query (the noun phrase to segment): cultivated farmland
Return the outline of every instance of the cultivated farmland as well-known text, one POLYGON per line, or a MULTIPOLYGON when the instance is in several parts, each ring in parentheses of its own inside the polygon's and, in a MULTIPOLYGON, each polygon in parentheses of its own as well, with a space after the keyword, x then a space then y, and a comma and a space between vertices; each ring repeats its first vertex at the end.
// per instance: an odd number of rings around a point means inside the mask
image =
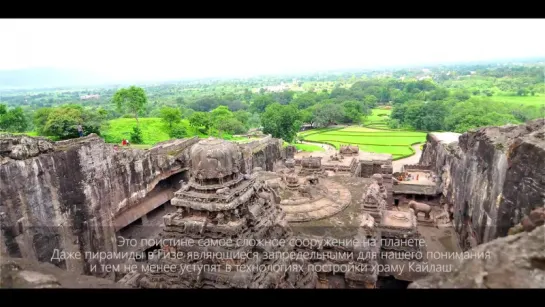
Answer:
POLYGON ((368 117, 369 126, 363 127, 357 126, 353 126, 323 129, 318 129, 301 132, 299 136, 304 138, 304 141, 329 144, 338 149, 342 145, 352 144, 353 145, 358 145, 362 151, 380 153, 386 153, 391 154, 395 160, 403 158, 415 154, 412 145, 425 142, 426 133, 409 131, 388 130, 384 124, 388 116, 380 116, 377 114, 389 114, 391 110, 385 110, 375 109, 372 116, 368 117), (378 129, 369 127, 377 127, 378 129))

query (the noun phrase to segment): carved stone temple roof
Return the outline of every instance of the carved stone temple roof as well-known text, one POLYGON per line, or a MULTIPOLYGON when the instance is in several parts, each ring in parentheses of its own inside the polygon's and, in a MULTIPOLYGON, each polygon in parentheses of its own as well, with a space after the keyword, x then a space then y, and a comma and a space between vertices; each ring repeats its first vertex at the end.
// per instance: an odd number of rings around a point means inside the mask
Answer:
POLYGON ((240 172, 241 155, 240 148, 235 144, 221 139, 209 138, 200 141, 191 148, 191 174, 194 178, 202 180, 217 178, 221 178, 240 172))

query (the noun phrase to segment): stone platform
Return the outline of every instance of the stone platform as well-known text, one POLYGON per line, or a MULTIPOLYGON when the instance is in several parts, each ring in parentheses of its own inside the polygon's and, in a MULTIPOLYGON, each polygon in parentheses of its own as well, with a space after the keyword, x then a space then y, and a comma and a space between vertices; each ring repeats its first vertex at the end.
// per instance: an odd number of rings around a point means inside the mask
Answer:
POLYGON ((315 200, 309 199, 307 201, 300 204, 281 204, 282 209, 286 214, 286 218, 288 222, 303 222, 322 219, 330 217, 344 210, 350 203, 352 198, 349 190, 345 188, 340 184, 334 181, 324 180, 324 185, 328 187, 329 195, 315 200))

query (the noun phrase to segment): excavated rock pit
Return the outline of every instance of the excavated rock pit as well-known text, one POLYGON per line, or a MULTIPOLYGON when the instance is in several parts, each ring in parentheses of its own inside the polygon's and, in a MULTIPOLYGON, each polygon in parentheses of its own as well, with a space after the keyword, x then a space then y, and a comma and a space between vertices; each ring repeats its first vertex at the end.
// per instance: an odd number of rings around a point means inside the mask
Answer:
POLYGON ((454 206, 454 226, 460 237, 462 248, 468 249, 496 238, 505 236, 510 228, 521 221, 522 217, 533 209, 545 205, 545 120, 539 119, 520 125, 510 125, 499 127, 486 127, 458 135, 450 133, 429 133, 420 162, 431 167, 442 179, 442 191, 446 202, 454 206))

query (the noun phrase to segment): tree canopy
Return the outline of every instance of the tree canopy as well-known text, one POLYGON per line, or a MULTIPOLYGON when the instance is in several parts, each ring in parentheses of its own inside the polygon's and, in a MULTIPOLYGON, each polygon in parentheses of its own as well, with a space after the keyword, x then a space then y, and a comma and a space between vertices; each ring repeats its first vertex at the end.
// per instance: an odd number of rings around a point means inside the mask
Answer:
POLYGON ((127 88, 122 88, 116 91, 112 99, 113 103, 116 105, 118 110, 120 111, 124 110, 132 114, 136 120, 138 126, 139 125, 138 114, 144 110, 147 103, 148 102, 147 97, 143 88, 134 86, 127 88))
POLYGON ((273 137, 280 138, 288 142, 292 142, 300 128, 301 124, 299 112, 295 106, 291 105, 282 105, 276 102, 268 106, 262 115, 261 120, 263 127, 263 132, 266 134, 271 134, 273 137))

